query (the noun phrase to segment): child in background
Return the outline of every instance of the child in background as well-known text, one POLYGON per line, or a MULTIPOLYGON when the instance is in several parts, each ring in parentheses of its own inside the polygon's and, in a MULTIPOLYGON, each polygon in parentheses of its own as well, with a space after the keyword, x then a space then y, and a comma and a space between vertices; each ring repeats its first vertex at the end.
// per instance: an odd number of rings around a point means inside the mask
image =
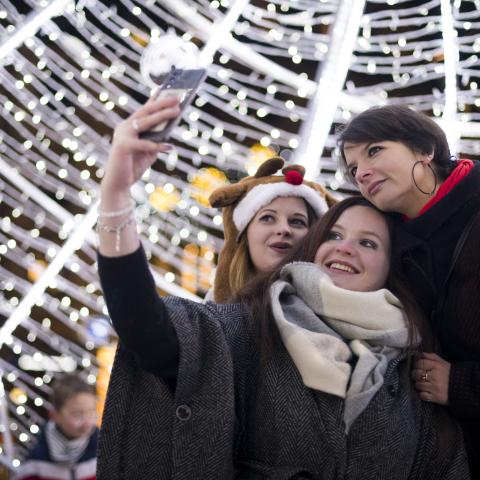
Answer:
POLYGON ((51 399, 52 407, 49 420, 40 434, 37 442, 28 453, 18 473, 17 480, 63 479, 68 480, 94 480, 96 476, 96 454, 98 431, 96 424, 97 419, 96 406, 97 398, 94 386, 87 383, 76 374, 66 374, 55 380, 51 399))

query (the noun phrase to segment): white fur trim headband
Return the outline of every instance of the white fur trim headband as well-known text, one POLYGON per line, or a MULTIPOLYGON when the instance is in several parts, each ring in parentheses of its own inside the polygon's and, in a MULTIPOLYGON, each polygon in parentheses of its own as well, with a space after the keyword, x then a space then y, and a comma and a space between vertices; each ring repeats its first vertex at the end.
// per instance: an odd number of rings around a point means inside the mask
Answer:
POLYGON ((320 218, 328 209, 325 198, 312 188, 304 184, 296 185, 284 182, 277 183, 260 184, 251 189, 239 203, 235 208, 233 214, 233 221, 240 235, 259 210, 266 206, 278 197, 299 197, 304 199, 313 209, 320 218))

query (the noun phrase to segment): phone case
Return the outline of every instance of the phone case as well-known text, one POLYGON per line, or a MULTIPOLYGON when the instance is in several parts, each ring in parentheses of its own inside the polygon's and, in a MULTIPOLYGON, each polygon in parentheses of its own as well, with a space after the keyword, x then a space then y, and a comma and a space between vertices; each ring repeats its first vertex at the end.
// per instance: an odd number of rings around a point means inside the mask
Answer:
MULTIPOLYGON (((169 137, 173 129, 178 123, 184 110, 189 104, 198 88, 206 76, 206 69, 203 68, 199 69, 173 69, 161 83, 161 78, 158 79, 161 85, 159 90, 154 94, 158 98, 173 95, 180 97, 180 113, 176 118, 160 124, 153 129, 140 134, 140 138, 151 140, 157 143, 165 142, 169 137)), ((158 80, 152 76, 153 81, 158 80)))

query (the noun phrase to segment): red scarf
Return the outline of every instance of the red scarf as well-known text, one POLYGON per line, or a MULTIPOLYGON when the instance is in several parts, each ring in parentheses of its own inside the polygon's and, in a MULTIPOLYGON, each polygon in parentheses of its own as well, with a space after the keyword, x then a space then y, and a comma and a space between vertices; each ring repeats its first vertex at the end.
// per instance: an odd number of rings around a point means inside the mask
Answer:
POLYGON ((471 160, 466 159, 464 160, 460 160, 455 168, 443 183, 440 187, 437 192, 423 207, 418 214, 418 217, 424 213, 448 194, 466 175, 470 172, 474 165, 471 160))

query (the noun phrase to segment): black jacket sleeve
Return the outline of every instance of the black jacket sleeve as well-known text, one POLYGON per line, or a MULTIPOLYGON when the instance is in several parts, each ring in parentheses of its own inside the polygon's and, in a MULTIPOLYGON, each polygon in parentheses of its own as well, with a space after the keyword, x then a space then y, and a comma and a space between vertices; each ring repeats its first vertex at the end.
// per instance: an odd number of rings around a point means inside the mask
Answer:
POLYGON ((462 362, 453 362, 451 365, 449 381, 449 406, 452 412, 460 418, 480 420, 480 362, 470 361, 464 361, 462 362))
POLYGON ((178 371, 179 359, 179 351, 178 340, 173 326, 170 321, 166 308, 157 291, 143 248, 139 247, 137 251, 123 257, 105 257, 98 253, 98 266, 101 283, 110 317, 114 327, 118 334, 122 346, 133 353, 142 367, 164 379, 171 387, 175 383, 178 371))

